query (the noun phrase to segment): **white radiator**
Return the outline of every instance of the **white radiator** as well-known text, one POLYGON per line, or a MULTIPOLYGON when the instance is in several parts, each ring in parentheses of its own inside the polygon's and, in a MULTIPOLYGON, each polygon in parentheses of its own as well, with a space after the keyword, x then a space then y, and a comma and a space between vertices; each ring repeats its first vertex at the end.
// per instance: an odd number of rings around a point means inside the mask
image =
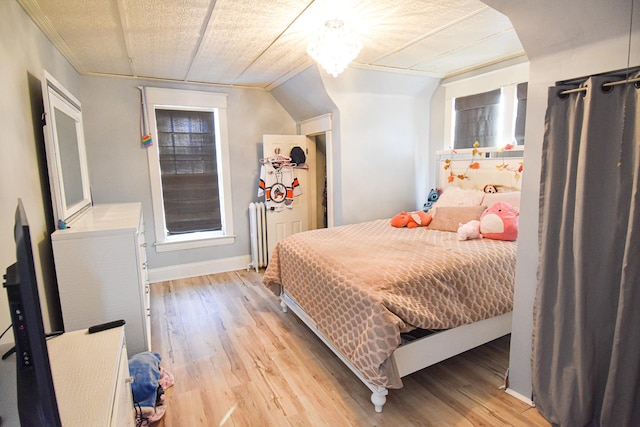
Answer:
POLYGON ((266 212, 265 205, 262 201, 257 203, 251 202, 249 206, 250 238, 251 246, 251 263, 247 266, 247 270, 253 267, 257 273, 260 267, 266 267, 268 262, 267 230, 266 225, 266 212))

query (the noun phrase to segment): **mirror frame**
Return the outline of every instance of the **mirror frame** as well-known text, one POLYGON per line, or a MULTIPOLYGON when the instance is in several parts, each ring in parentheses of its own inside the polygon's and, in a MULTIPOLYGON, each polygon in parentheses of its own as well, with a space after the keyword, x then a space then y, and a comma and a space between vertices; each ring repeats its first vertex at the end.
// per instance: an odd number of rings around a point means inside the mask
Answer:
POLYGON ((44 131, 48 169, 52 200, 54 217, 58 227, 61 228, 60 221, 68 222, 92 205, 84 137, 84 133, 80 100, 76 98, 45 70, 42 85, 45 119, 44 131), (75 141, 63 140, 56 123, 56 116, 58 111, 73 119, 75 123, 76 137, 75 141), (80 185, 81 193, 79 200, 67 201, 66 184, 80 185), (69 180, 78 178, 76 174, 65 176, 63 164, 71 159, 74 163, 74 170, 80 170, 80 182, 71 183, 69 180), (67 151, 60 148, 66 145, 73 147, 73 158, 63 158, 67 151))

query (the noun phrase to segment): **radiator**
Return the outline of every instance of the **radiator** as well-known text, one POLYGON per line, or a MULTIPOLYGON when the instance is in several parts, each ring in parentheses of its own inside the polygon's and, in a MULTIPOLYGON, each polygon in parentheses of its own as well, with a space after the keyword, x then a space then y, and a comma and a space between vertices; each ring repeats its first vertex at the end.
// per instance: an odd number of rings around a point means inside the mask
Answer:
POLYGON ((267 230, 266 225, 266 212, 265 205, 262 201, 257 203, 251 202, 249 206, 250 239, 251 245, 251 263, 247 266, 247 270, 253 267, 257 273, 260 267, 266 267, 268 262, 267 230))

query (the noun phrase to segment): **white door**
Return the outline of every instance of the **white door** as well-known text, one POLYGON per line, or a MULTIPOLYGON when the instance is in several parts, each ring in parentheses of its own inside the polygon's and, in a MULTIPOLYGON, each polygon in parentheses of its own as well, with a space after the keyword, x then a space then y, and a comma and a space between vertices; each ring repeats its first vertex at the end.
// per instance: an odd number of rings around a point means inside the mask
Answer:
MULTIPOLYGON (((310 209, 311 205, 315 203, 315 173, 310 173, 308 169, 294 168, 294 175, 300 184, 301 194, 294 197, 291 209, 286 208, 280 211, 267 210, 267 238, 269 260, 277 242, 295 233, 308 230, 310 224, 315 224, 316 209, 310 209)), ((278 151, 281 155, 288 156, 293 147, 299 146, 304 150, 307 157, 307 165, 312 165, 311 161, 315 155, 315 143, 309 137, 298 135, 263 135, 263 157, 274 156, 278 151), (308 157, 311 152, 312 158, 308 157)))

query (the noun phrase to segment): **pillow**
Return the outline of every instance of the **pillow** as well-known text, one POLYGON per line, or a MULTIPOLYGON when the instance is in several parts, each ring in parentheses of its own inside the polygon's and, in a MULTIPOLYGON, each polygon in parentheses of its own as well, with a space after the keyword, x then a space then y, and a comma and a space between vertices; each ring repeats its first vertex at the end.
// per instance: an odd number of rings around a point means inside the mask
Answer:
POLYGON ((499 240, 513 241, 517 239, 518 233, 518 224, 519 214, 516 208, 505 202, 497 202, 483 213, 480 218, 480 231, 484 238, 499 240))
POLYGON ((446 206, 438 208, 430 224, 427 228, 435 230, 457 232, 459 225, 464 224, 472 220, 478 220, 487 206, 471 206, 455 207, 446 206))
POLYGON ((437 208, 445 206, 449 207, 454 206, 458 207, 467 206, 481 206, 484 195, 484 192, 477 190, 468 190, 455 187, 447 187, 440 195, 437 201, 432 206, 429 212, 430 214, 435 215, 437 211, 437 208))
POLYGON ((519 209, 520 203, 520 199, 521 191, 510 191, 512 192, 486 193, 485 192, 482 204, 490 208, 497 202, 504 202, 509 204, 513 207, 519 209))

